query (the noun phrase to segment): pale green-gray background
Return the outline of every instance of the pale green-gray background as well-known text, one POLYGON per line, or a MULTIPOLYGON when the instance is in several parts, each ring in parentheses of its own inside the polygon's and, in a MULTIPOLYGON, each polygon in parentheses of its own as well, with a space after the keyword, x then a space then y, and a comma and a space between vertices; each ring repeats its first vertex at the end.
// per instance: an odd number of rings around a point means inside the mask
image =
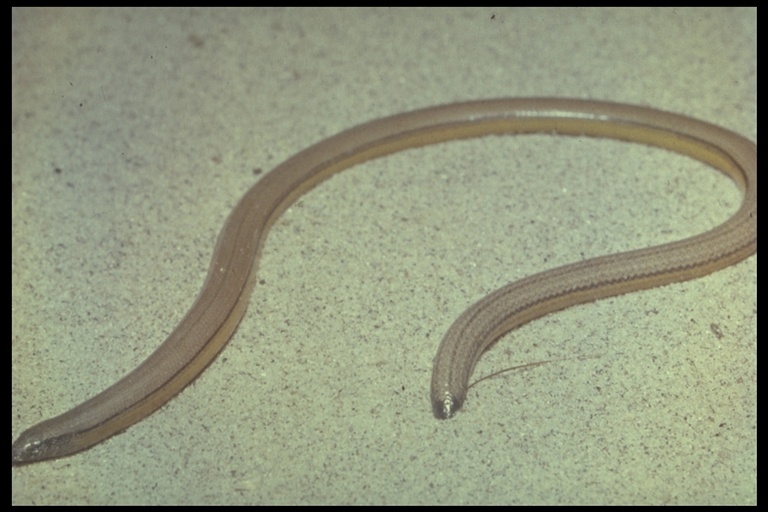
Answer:
MULTIPOLYGON (((471 389, 465 409, 452 422, 434 420, 427 400, 431 363, 441 336, 464 307, 508 281, 586 257, 669 241, 707 229, 733 213, 740 197, 728 180, 689 159, 623 142, 532 136, 467 141, 411 151, 346 171, 305 196, 277 222, 265 247, 253 300, 237 334, 203 376, 156 414, 90 451, 61 460, 12 469, 13 503, 754 503, 756 491, 756 257, 700 280, 577 307, 532 323, 502 339, 479 363, 475 377, 516 365, 551 359, 562 360, 488 380, 471 389)), ((180 319, 202 285, 219 227, 242 193, 258 179, 253 169, 267 170, 310 144, 360 122, 420 107, 469 99, 511 96, 573 96, 644 104, 710 120, 756 140, 756 13, 754 9, 338 10, 21 9, 12 12, 12 434, 68 408, 109 385, 151 352, 180 319)))

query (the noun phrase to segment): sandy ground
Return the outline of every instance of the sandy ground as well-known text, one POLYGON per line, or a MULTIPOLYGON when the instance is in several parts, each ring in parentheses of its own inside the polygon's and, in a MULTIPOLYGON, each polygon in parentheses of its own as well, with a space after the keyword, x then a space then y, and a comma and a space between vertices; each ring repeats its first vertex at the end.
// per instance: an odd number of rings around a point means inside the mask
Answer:
MULTIPOLYGON (((467 305, 511 280, 583 258, 670 241, 708 229, 735 211, 740 195, 726 178, 685 157, 627 143, 540 135, 464 141, 409 151, 345 171, 307 194, 274 225, 260 263, 259 282, 239 331, 202 377, 154 415, 91 450, 65 459, 12 469, 13 503, 112 503, 333 504, 755 503, 756 497, 756 257, 696 281, 584 305, 544 318, 509 334, 482 358, 474 376, 541 360, 562 360, 496 377, 471 388, 465 409, 453 421, 435 421, 427 398, 432 359, 444 331, 467 305)), ((237 199, 265 172, 306 146, 360 122, 420 107, 469 99, 515 96, 567 96, 637 103, 706 119, 756 140, 756 11, 692 9, 546 10, 338 10, 14 9, 12 27, 12 435, 93 395, 135 366, 163 340, 192 302, 201 287, 218 231, 237 199)))

